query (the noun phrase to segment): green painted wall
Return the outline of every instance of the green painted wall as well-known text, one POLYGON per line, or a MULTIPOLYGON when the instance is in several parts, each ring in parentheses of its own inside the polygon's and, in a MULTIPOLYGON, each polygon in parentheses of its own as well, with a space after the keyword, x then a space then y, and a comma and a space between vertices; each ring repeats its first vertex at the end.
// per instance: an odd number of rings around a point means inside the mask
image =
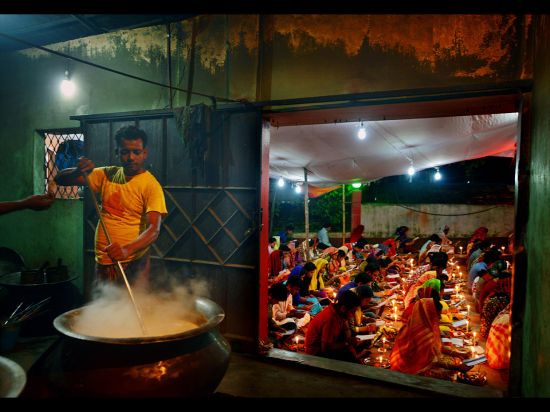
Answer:
POLYGON ((550 239, 547 232, 550 227, 550 215, 548 211, 550 200, 550 72, 550 18, 546 15, 540 16, 536 29, 534 77, 532 146, 531 157, 529 214, 526 241, 528 263, 526 308, 524 320, 523 357, 523 393, 527 396, 550 396, 550 328, 547 327, 550 322, 550 311, 547 304, 550 300, 550 260, 547 255, 550 248, 550 239))
MULTIPOLYGON (((265 37, 272 40, 264 50, 269 56, 259 71, 270 87, 261 97, 285 98, 405 88, 489 83, 531 77, 526 48, 531 19, 511 16, 411 15, 347 15, 278 15, 269 17, 269 31, 265 37)), ((72 78, 77 85, 77 94, 71 99, 62 98, 58 89, 66 64, 65 59, 30 48, 22 52, 0 55, 0 114, 3 126, 0 130, 1 159, 0 166, 0 200, 14 199, 43 191, 43 146, 35 130, 78 126, 78 122, 68 120, 71 115, 168 108, 169 101, 167 90, 78 63, 70 62, 72 78)), ((193 90, 226 98, 255 100, 258 54, 258 15, 209 15, 196 17, 197 37, 193 90)), ((61 256, 75 274, 82 274, 82 204, 77 201, 58 201, 50 210, 42 212, 21 212, 0 217, 1 245, 16 248, 24 257, 30 267, 61 256)), ((159 26, 94 36, 48 46, 74 56, 160 82, 167 83, 166 27, 159 26)), ((188 88, 192 20, 172 25, 172 53, 173 85, 188 88)), ((174 101, 175 107, 185 104, 186 94, 177 92, 174 101)), ((193 98, 192 103, 206 101, 202 98, 193 98)))

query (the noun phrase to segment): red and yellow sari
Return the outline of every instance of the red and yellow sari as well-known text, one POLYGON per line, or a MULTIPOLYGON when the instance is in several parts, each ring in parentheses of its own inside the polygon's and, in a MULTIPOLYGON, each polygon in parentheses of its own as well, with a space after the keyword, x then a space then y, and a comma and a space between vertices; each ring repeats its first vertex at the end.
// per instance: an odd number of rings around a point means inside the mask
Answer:
POLYGON ((441 342, 439 326, 439 316, 432 298, 423 298, 414 303, 413 311, 408 321, 400 330, 396 338, 394 346, 390 356, 391 369, 406 373, 415 374, 419 374, 431 368, 433 361, 437 359, 441 353, 441 342))
POLYGON ((435 270, 431 270, 427 271, 420 276, 418 278, 415 283, 411 284, 408 289, 404 301, 404 307, 405 309, 410 305, 412 301, 417 295, 418 290, 423 287, 423 284, 430 279, 434 279, 438 276, 435 270))

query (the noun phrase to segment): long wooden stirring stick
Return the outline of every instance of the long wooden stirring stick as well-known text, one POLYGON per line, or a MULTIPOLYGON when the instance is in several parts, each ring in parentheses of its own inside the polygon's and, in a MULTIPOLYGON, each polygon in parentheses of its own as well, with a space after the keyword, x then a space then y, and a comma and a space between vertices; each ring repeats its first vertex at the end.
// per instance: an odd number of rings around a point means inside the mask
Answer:
MULTIPOLYGON (((116 261, 118 269, 124 280, 127 289, 135 310, 141 329, 143 334, 146 335, 146 329, 144 324, 139 310, 133 295, 130 285, 128 281, 124 270, 119 260, 116 261)), ((83 174, 90 193, 100 221, 101 225, 106 237, 109 244, 112 244, 111 239, 105 224, 102 218, 100 209, 94 192, 91 188, 89 182, 88 176, 85 172, 83 174)))

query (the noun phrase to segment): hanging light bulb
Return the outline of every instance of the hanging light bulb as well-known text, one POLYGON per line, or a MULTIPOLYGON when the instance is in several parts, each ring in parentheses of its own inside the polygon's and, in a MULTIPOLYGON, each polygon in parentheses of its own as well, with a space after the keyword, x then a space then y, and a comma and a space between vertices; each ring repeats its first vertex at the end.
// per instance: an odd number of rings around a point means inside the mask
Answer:
POLYGON ((295 191, 295 192, 299 194, 300 193, 302 193, 302 188, 300 184, 296 184, 295 191))
POLYGON ((359 182, 354 182, 353 184, 352 182, 352 187, 358 189, 356 188, 360 188, 362 184, 359 182))
POLYGON ((415 173, 415 169, 412 163, 411 164, 409 167, 407 172, 409 176, 413 176, 415 173))
POLYGON ((70 76, 69 71, 67 68, 65 71, 65 77, 60 86, 61 93, 66 97, 72 97, 74 94, 76 88, 74 83, 70 80, 70 76))
POLYGON ((362 121, 361 120, 360 126, 359 130, 358 128, 357 136, 360 140, 364 140, 366 137, 367 136, 366 129, 364 126, 362 121))
POLYGON ((278 187, 284 187, 285 183, 284 179, 281 177, 280 177, 277 182, 278 187))
POLYGON ((362 121, 359 129, 357 133, 357 137, 361 140, 364 140, 366 137, 367 136, 366 129, 363 125, 363 123, 362 121))
POLYGON ((440 172, 439 173, 439 168, 434 168, 436 169, 436 173, 434 175, 434 179, 437 181, 441 180, 442 176, 440 172))

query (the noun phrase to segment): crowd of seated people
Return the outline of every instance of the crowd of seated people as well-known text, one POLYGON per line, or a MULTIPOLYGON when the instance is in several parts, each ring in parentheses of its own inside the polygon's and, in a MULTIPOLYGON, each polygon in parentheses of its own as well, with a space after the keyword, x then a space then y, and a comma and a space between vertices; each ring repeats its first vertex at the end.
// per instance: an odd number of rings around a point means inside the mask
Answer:
MULTIPOLYGON (((364 226, 358 226, 347 244, 337 248, 327 239, 331 224, 326 223, 321 230, 323 241, 309 240, 306 254, 305 241, 297 248, 291 232, 280 233, 282 240, 286 235, 286 243, 276 244, 276 237, 270 239, 269 305, 269 334, 282 348, 285 337, 293 336, 289 332, 304 335, 304 351, 309 354, 360 363, 369 346, 353 337, 358 333, 379 333, 382 313, 377 304, 384 297, 392 293, 394 286, 399 286, 403 291, 402 325, 397 332, 390 360, 392 370, 438 377, 445 370, 468 370, 461 361, 465 356, 463 352, 454 351, 441 343, 441 337, 447 334, 453 318, 448 304, 442 298, 451 270, 448 263, 448 251, 452 241, 448 238, 449 226, 442 226, 418 249, 414 248, 418 237, 412 238, 408 226, 398 227, 394 236, 378 244, 370 244, 363 236, 364 226)), ((510 265, 500 259, 500 252, 487 241, 487 228, 481 227, 470 238, 466 263, 470 269, 465 278, 474 299, 475 308, 480 314, 480 338, 485 338, 491 341, 492 363, 500 367, 506 364, 505 345, 499 344, 503 334, 509 333, 509 310, 511 287, 510 265)))

